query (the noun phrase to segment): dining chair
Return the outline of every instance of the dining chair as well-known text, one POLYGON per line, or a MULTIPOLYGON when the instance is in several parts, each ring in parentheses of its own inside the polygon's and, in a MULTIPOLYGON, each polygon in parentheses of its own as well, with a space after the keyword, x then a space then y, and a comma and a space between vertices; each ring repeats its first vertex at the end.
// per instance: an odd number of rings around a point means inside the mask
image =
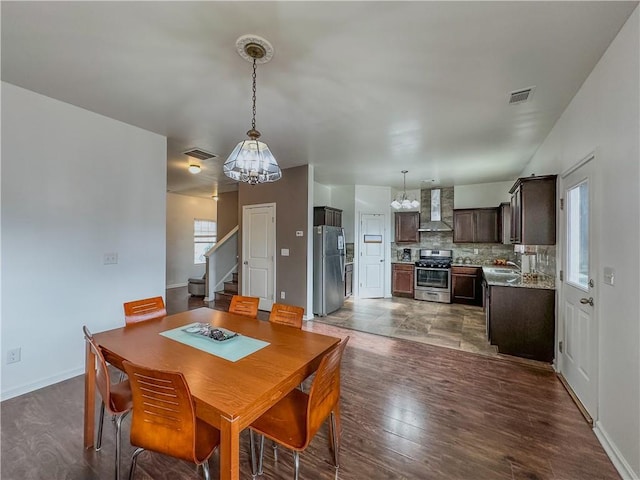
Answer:
POLYGON ((167 313, 163 299, 161 296, 137 300, 123 303, 124 308, 125 320, 126 325, 149 320, 161 318, 167 315, 167 313))
POLYGON ((232 298, 228 312, 232 313, 237 314, 245 316, 252 318, 257 318, 259 302, 259 297, 254 297, 235 295, 232 298))
POLYGON ((335 468, 339 467, 338 459, 340 428, 340 363, 349 337, 345 337, 341 343, 324 356, 319 366, 308 394, 296 389, 291 392, 250 425, 250 437, 253 475, 262 475, 264 440, 265 436, 285 447, 293 450, 294 458, 294 479, 298 480, 299 470, 299 452, 305 450, 326 419, 330 417, 329 430, 335 468), (255 442, 254 432, 260 434, 259 461, 256 474, 255 442))
POLYGON ((269 321, 274 323, 291 326, 300 329, 302 328, 302 322, 305 308, 297 306, 278 303, 273 303, 269 317, 269 321))
POLYGON ((220 441, 220 431, 195 416, 195 404, 183 374, 179 372, 152 369, 131 363, 125 360, 123 364, 131 385, 133 396, 133 406, 130 437, 131 444, 138 448, 133 452, 129 480, 133 480, 138 458, 143 451, 148 450, 191 462, 203 467, 205 480, 210 480, 210 474, 208 461, 220 441))
POLYGON ((101 349, 95 342, 92 335, 86 326, 83 326, 84 336, 96 358, 96 378, 95 382, 101 399, 101 403, 96 446, 95 450, 99 451, 101 448, 105 409, 114 417, 116 429, 115 479, 119 480, 120 476, 121 432, 121 426, 123 418, 132 410, 132 393, 128 379, 112 384, 109 374, 106 361, 101 349))

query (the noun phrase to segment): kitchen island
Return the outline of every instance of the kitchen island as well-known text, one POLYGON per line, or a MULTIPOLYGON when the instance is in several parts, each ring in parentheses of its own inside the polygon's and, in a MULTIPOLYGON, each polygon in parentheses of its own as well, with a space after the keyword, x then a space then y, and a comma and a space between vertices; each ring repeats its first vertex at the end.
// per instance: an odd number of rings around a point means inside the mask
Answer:
POLYGON ((490 342, 498 347, 500 353, 547 362, 553 362, 555 351, 555 285, 554 278, 539 274, 535 277, 520 274, 518 270, 505 267, 483 267, 483 286, 485 290, 485 308, 487 324, 487 336, 490 342))

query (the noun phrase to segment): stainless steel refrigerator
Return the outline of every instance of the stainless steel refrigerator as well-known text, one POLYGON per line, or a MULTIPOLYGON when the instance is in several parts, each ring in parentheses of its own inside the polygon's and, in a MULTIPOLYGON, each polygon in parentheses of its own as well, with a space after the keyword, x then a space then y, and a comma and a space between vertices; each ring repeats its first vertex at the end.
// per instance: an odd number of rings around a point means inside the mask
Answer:
POLYGON ((313 257, 314 292, 313 313, 320 316, 325 316, 343 306, 344 298, 345 239, 344 231, 341 227, 327 226, 314 226, 313 257))

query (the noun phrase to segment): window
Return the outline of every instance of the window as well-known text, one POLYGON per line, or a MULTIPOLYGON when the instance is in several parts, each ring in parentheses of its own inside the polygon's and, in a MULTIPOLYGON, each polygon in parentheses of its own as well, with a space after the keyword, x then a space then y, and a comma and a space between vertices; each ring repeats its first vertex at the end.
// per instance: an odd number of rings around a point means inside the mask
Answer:
POLYGON ((194 219, 194 264, 201 264, 206 263, 205 253, 216 243, 217 225, 215 221, 203 219, 194 219))

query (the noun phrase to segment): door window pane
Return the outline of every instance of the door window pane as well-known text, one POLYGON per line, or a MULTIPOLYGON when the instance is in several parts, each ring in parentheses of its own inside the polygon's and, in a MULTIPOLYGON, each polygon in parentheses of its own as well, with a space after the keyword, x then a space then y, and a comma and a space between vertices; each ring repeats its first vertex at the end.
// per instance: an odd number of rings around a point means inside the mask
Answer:
POLYGON ((589 266, 589 226, 588 222, 589 216, 589 185, 587 180, 567 190, 567 281, 575 286, 588 292, 589 266))

